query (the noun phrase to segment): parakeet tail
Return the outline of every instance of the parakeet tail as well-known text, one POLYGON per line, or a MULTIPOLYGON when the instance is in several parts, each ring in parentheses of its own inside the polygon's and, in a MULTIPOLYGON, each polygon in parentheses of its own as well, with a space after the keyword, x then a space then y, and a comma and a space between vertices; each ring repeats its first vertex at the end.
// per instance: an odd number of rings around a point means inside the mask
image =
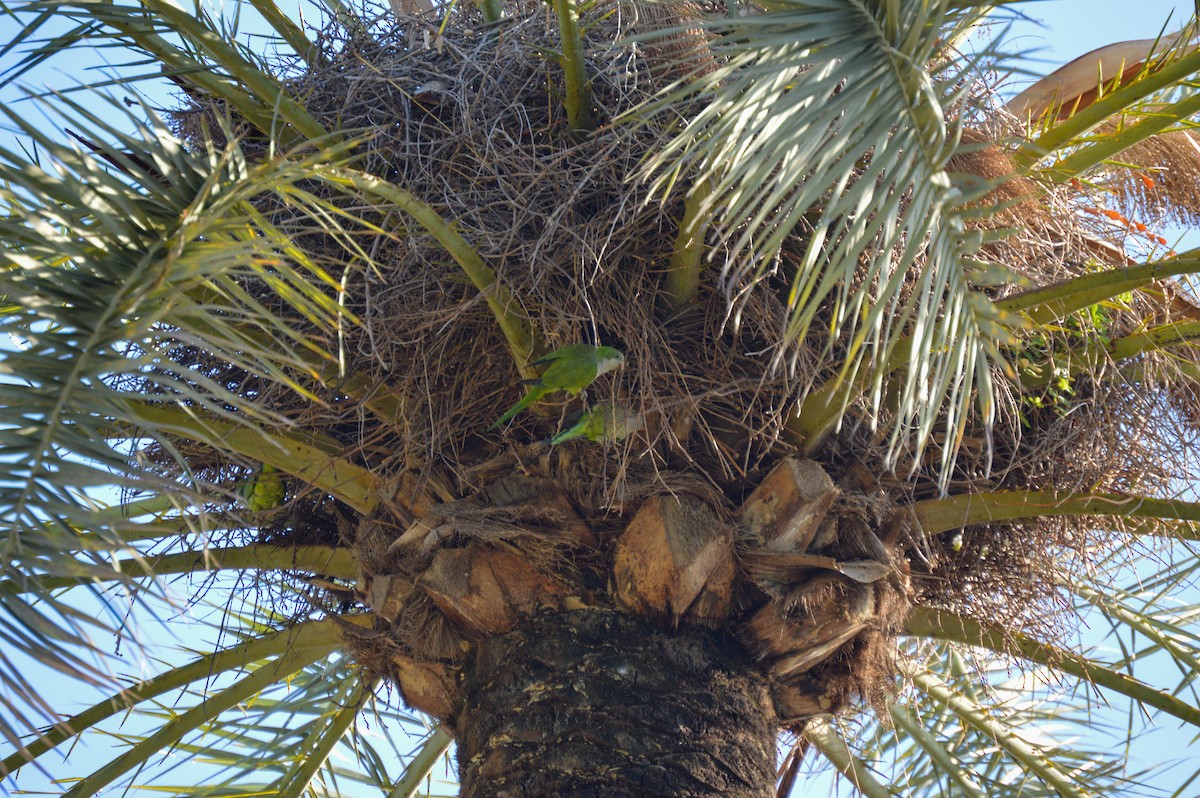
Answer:
POLYGON ((519 405, 508 410, 488 427, 488 431, 495 430, 516 415, 519 410, 519 405))
POLYGON ((488 428, 489 431, 495 429, 510 420, 516 415, 530 406, 542 395, 537 390, 530 390, 519 402, 507 411, 488 428))

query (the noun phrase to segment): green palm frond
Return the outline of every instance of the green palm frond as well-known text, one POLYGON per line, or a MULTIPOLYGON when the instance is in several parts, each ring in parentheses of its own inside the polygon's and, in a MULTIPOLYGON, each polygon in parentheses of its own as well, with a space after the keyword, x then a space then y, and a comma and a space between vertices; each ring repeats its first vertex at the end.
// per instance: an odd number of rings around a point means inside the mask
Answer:
POLYGON ((419 749, 410 757, 406 757, 409 763, 405 769, 405 773, 397 780, 393 789, 388 793, 387 798, 413 798, 423 782, 429 780, 434 766, 446 753, 453 741, 452 737, 443 729, 439 727, 433 731, 419 749))
POLYGON ((351 187, 374 201, 387 203, 409 215, 447 251, 486 301, 505 337, 516 364, 527 378, 538 376, 530 365, 541 344, 528 316, 518 301, 451 222, 444 219, 431 207, 400 187, 372 175, 355 170, 334 168, 326 171, 325 179, 332 184, 351 187))
MULTIPOLYGON (((1197 533, 1192 525, 1200 521, 1200 503, 1135 495, 1109 494, 1071 494, 1048 491, 1004 491, 954 496, 923 501, 912 505, 910 511, 926 533, 932 535, 978 523, 997 523, 1022 518, 1040 517, 1099 516, 1155 519, 1186 522, 1169 528, 1170 533, 1184 539, 1192 539, 1197 533)), ((1147 527, 1147 532, 1156 533, 1155 527, 1147 527)))
POLYGON ((941 645, 912 650, 913 663, 906 690, 890 711, 890 724, 876 723, 867 734, 858 733, 861 759, 873 763, 878 778, 885 778, 893 792, 913 797, 945 795, 1028 796, 1151 795, 1137 785, 1150 774, 1128 769, 1122 744, 1129 732, 1117 719, 1103 720, 1094 713, 1088 689, 1073 692, 1059 685, 1043 671, 1029 670, 1015 676, 1010 663, 963 649, 941 645), (1110 748, 1088 746, 1103 746, 1105 737, 1114 742, 1110 748))
POLYGON ((946 60, 944 41, 973 24, 985 4, 845 2, 766 3, 769 13, 713 23, 722 40, 713 47, 727 65, 684 84, 668 102, 707 102, 676 140, 648 162, 660 188, 685 177, 704 189, 707 208, 721 219, 721 230, 741 257, 722 276, 729 290, 776 272, 789 282, 787 340, 798 344, 807 334, 822 303, 833 302, 828 331, 845 363, 840 380, 860 380, 878 408, 883 400, 886 366, 904 336, 912 337, 912 364, 901 379, 892 447, 913 435, 919 448, 939 420, 957 432, 974 400, 985 419, 992 413, 988 363, 1002 360, 997 344, 1008 339, 1004 317, 971 284, 997 278, 979 271, 970 257, 981 240, 966 229, 971 197, 951 181, 946 167, 956 147, 955 116, 963 110, 965 90, 979 64, 974 60, 946 60), (802 228, 808 243, 796 259, 777 259, 785 238, 802 228), (921 276, 905 287, 913 269, 921 276))
POLYGON ((1107 73, 1098 64, 1104 48, 1093 57, 1085 56, 1033 85, 1009 104, 1016 114, 1035 112, 1033 136, 1018 149, 1018 160, 1038 172, 1042 179, 1063 182, 1075 178, 1141 141, 1188 120, 1200 109, 1191 81, 1200 70, 1200 52, 1192 45, 1197 32, 1192 26, 1172 36, 1158 40, 1157 52, 1147 58, 1147 52, 1154 49, 1150 41, 1129 43, 1143 46, 1138 51, 1145 60, 1140 65, 1132 52, 1123 63, 1128 72, 1107 73), (1081 72, 1082 83, 1072 89, 1059 89, 1063 73, 1073 69, 1081 72), (1096 133, 1114 119, 1124 122, 1114 131, 1096 133), (1047 96, 1042 102, 1024 99, 1035 91, 1047 96), (1096 96, 1099 81, 1108 81, 1107 89, 1096 96), (1053 156, 1049 164, 1038 163, 1048 156, 1053 156))
MULTIPOLYGON (((992 655, 1017 658, 1059 672, 1089 685, 1107 690, 1136 702, 1143 710, 1164 713, 1200 728, 1200 709, 1194 696, 1190 703, 1135 678, 1130 673, 1130 665, 1137 657, 1128 656, 1114 661, 1102 661, 1059 647, 1040 642, 1024 634, 1012 632, 994 624, 985 624, 947 612, 921 608, 914 612, 905 628, 910 634, 952 642, 964 646, 988 650, 992 655)), ((1141 655, 1153 654, 1153 649, 1146 649, 1141 655)))
MULTIPOLYGON (((1169 595, 1155 595, 1153 584, 1142 586, 1135 592, 1116 588, 1104 594, 1085 589, 1077 589, 1075 594, 1094 608, 1111 628, 1109 638, 1121 646, 1122 655, 1115 667, 1130 670, 1147 668, 1151 657, 1164 658, 1179 675, 1179 680, 1169 693, 1200 706, 1200 695, 1195 687, 1200 670, 1200 606, 1172 602, 1169 595)), ((1195 726, 1197 721, 1194 716, 1191 721, 1195 726)), ((1193 562, 1189 569, 1196 570, 1193 562)))
POLYGON ((83 733, 96 724, 113 715, 142 702, 155 700, 158 696, 242 667, 247 663, 261 661, 280 654, 293 645, 306 646, 337 638, 337 627, 330 621, 320 621, 306 628, 294 628, 261 635, 219 652, 215 652, 164 672, 153 678, 131 685, 118 694, 72 716, 59 726, 45 730, 43 734, 4 760, 2 767, 6 776, 29 765, 61 743, 83 733))
POLYGON ((563 101, 571 129, 582 132, 592 128, 591 109, 592 104, 580 29, 579 10, 575 0, 552 0, 555 17, 559 27, 562 50, 560 62, 563 69, 564 91, 563 101))
POLYGON ((1144 217, 1133 228, 1143 230, 1169 220, 1191 227, 1200 217, 1194 179, 1200 164, 1193 135, 1200 99, 1195 87, 1200 68, 1195 19, 1178 32, 1149 40, 1121 42, 1086 54, 1030 86, 1007 105, 1029 127, 1014 154, 1014 163, 1047 186, 1068 184, 1082 190, 1087 182, 1092 200, 1107 205, 1115 201, 1128 217, 1144 217))
POLYGON ((806 729, 804 739, 823 755, 828 762, 860 793, 868 798, 887 798, 893 794, 892 790, 884 783, 888 780, 877 775, 866 761, 855 755, 850 746, 827 719, 820 719, 806 729))
MULTIPOLYGON (((286 427, 291 423, 269 407, 174 362, 169 352, 200 341, 217 358, 303 395, 311 395, 299 375, 315 376, 336 360, 337 329, 353 321, 338 303, 339 280, 310 259, 247 202, 268 192, 285 206, 304 208, 316 224, 328 227, 332 216, 292 187, 319 164, 345 155, 336 145, 292 160, 277 157, 251 167, 234 144, 189 153, 152 114, 129 135, 66 98, 59 98, 82 145, 64 145, 8 109, 8 122, 38 149, 41 165, 30 165, 18 154, 0 150, 0 230, 7 247, 0 255, 0 291, 7 303, 0 329, 14 344, 6 355, 0 437, 7 453, 0 468, 0 502, 6 527, 3 576, 22 590, 0 594, 4 610, 46 643, 20 645, 75 672, 86 672, 64 645, 87 645, 87 630, 98 621, 81 617, 39 584, 39 575, 123 580, 106 553, 126 548, 115 524, 96 523, 94 496, 104 489, 168 491, 185 503, 199 500, 195 487, 165 479, 153 464, 131 459, 121 440, 158 439, 169 453, 173 448, 155 431, 162 419, 141 417, 152 407, 227 420, 223 424, 286 427), (293 317, 282 319, 262 304, 271 294, 249 294, 247 280, 285 300, 293 317), (87 546, 74 545, 82 528, 94 534, 87 546)), ((0 677, 18 682, 12 667, 2 667, 0 677)), ((112 114, 133 121, 114 101, 112 114)))
MULTIPOLYGON (((358 671, 336 656, 303 670, 232 711, 211 718, 211 722, 178 744, 198 766, 189 768, 186 783, 178 783, 180 775, 161 765, 137 775, 137 787, 153 791, 212 796, 262 793, 284 795, 388 794, 407 775, 402 764, 409 752, 402 747, 430 734, 422 720, 372 701, 358 671)), ((176 717, 177 711, 164 705, 138 711, 138 716, 152 728, 176 717)), ((413 780, 420 783, 444 751, 444 744, 436 757, 426 759, 412 771, 413 780)))
MULTIPOLYGON (((1080 740, 1069 749, 1046 748, 1046 740, 1039 740, 1037 748, 1094 794, 1153 795, 1154 772, 1180 764, 1149 756, 1151 769, 1139 771, 1123 762, 1144 726, 1160 724, 1188 737, 1200 732, 1200 696, 1195 689, 1196 653, 1200 648, 1200 609, 1179 600, 1198 571, 1192 543, 1168 536, 1137 547, 1140 557, 1131 560, 1129 550, 1115 549, 1097 567, 1103 570, 1104 593, 1076 583, 1064 586, 1086 606, 1080 617, 1091 629, 1089 646, 1064 640, 1053 646, 994 624, 987 624, 928 609, 917 610, 909 620, 908 631, 924 638, 939 638, 951 644, 924 649, 932 654, 924 663, 937 677, 912 680, 918 688, 931 687, 941 696, 932 704, 943 708, 930 717, 931 702, 912 695, 922 725, 942 744, 952 740, 954 753, 963 757, 964 774, 947 771, 939 758, 908 757, 906 767, 929 770, 917 782, 923 785, 967 775, 977 779, 987 795, 1004 795, 1011 786, 985 781, 1004 774, 1004 768, 978 751, 999 752, 1001 737, 992 731, 973 739, 955 739, 953 728, 969 736, 983 727, 966 715, 971 703, 1014 730, 1067 731, 1080 740), (1001 682, 981 691, 978 681, 980 664, 997 662, 1001 682), (1009 656, 1025 662, 1023 680, 1004 687, 1003 680, 1012 676, 1009 656), (1079 750, 1082 740, 1093 746, 1106 736, 1114 742, 1108 750, 1079 750), (997 713, 1006 692, 1018 702, 997 713), (1169 687, 1171 669, 1178 671, 1177 684, 1169 687), (1121 588, 1122 582, 1133 582, 1133 588, 1121 588), (1025 683, 1013 694, 1012 686, 1025 683)), ((906 744, 886 729, 878 729, 874 739, 894 756, 906 746, 930 746, 919 730, 910 729, 913 713, 900 708, 895 733, 913 738, 906 744)))
MULTIPOLYGON (((293 98, 256 53, 225 33, 223 18, 214 20, 201 4, 191 11, 165 0, 147 0, 126 5, 108 2, 60 2, 56 0, 36 0, 7 7, 4 12, 23 23, 20 35, 0 52, 3 57, 17 44, 34 38, 49 23, 76 22, 72 28, 60 33, 51 33, 3 74, 0 86, 18 80, 33 68, 76 47, 112 48, 126 56, 140 54, 185 86, 226 102, 272 141, 291 146, 306 140, 334 140, 342 134, 330 134, 293 98)), ((294 31, 289 31, 288 43, 305 45, 294 31)), ((298 57, 312 57, 310 49, 305 48, 298 57)))
POLYGON ((245 795, 267 790, 273 795, 338 795, 344 789, 368 788, 383 796, 403 784, 419 784, 446 751, 446 734, 428 730, 423 721, 372 698, 373 687, 352 664, 336 653, 344 644, 346 631, 370 626, 367 615, 305 622, 277 630, 246 619, 240 627, 235 616, 222 611, 221 634, 240 641, 135 684, 66 720, 71 732, 52 730, 2 763, 7 777, 24 768, 53 767, 55 752, 74 741, 109 742, 120 755, 71 787, 67 795, 93 795, 107 783, 125 784, 139 790, 194 795, 245 795), (171 785, 179 775, 167 751, 185 753, 190 763, 187 785, 171 785), (396 765, 409 757, 403 743, 426 737, 425 752, 409 769, 396 765))
POLYGON ((159 724, 156 730, 135 742, 125 751, 75 784, 66 794, 73 797, 93 795, 125 774, 141 768, 147 762, 179 742, 188 734, 205 729, 215 717, 242 704, 249 703, 263 691, 275 685, 286 682, 315 660, 328 654, 331 645, 323 651, 303 654, 295 650, 288 651, 269 663, 237 679, 232 683, 204 696, 193 706, 182 712, 171 710, 169 722, 159 724))

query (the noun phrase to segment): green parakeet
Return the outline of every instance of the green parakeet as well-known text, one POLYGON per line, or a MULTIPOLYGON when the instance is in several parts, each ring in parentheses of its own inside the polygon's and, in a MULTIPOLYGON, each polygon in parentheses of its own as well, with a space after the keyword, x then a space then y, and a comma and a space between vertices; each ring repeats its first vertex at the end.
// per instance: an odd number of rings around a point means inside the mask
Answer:
POLYGON ((548 443, 554 445, 579 438, 594 442, 605 441, 619 441, 640 430, 644 425, 643 415, 622 404, 607 402, 599 404, 583 413, 572 426, 549 439, 548 443))
POLYGON ((572 344, 560 348, 536 361, 534 365, 548 365, 539 379, 529 381, 526 395, 488 428, 493 429, 506 422, 548 394, 561 391, 574 395, 585 389, 600 376, 624 365, 624 355, 613 347, 582 344, 572 344))
POLYGON ((260 512, 275 509, 283 505, 285 497, 285 486, 281 475, 276 468, 264 463, 258 473, 248 479, 241 487, 240 492, 248 509, 255 512, 260 512))

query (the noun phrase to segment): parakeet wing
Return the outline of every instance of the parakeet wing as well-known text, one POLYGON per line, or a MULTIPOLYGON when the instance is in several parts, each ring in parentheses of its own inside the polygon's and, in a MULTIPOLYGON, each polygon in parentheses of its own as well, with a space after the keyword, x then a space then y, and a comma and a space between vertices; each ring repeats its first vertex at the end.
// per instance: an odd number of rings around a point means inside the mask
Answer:
POLYGON ((581 359, 570 358, 557 360, 550 366, 542 377, 543 384, 550 390, 562 390, 575 395, 592 383, 596 376, 596 365, 594 360, 590 358, 581 359))
POLYGON ((578 360, 587 359, 590 355, 594 356, 594 353, 597 348, 586 344, 570 344, 559 348, 543 356, 534 362, 533 365, 545 365, 560 360, 578 360))

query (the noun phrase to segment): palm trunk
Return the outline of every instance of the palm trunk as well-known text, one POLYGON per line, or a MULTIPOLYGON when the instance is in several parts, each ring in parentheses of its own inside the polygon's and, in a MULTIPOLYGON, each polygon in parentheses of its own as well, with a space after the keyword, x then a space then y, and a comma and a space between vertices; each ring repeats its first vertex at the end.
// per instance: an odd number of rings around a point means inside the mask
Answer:
POLYGON ((668 631, 618 611, 592 609, 540 614, 510 632, 481 641, 464 668, 463 707, 456 721, 463 798, 561 796, 616 798, 623 796, 708 796, 765 798, 772 795, 777 723, 764 675, 736 641, 711 630, 690 628, 668 631))
POLYGON ((397 524, 367 520, 359 530, 356 550, 362 570, 359 590, 379 618, 379 627, 356 643, 355 657, 396 683, 407 704, 437 717, 457 738, 465 798, 484 796, 708 796, 765 798, 772 794, 777 729, 798 727, 814 715, 836 713, 856 696, 877 696, 890 677, 894 633, 908 613, 908 584, 887 545, 859 520, 826 518, 840 488, 812 461, 785 460, 745 499, 737 527, 693 494, 650 497, 602 536, 574 512, 574 504, 556 483, 541 476, 511 475, 488 484, 480 498, 445 506, 397 536, 397 524), (527 526, 529 539, 544 541, 523 551, 503 541, 518 522, 527 526), (819 530, 823 553, 807 554, 819 530), (460 533, 454 527, 460 517, 471 520, 460 533), (568 552, 575 568, 558 568, 568 552))

